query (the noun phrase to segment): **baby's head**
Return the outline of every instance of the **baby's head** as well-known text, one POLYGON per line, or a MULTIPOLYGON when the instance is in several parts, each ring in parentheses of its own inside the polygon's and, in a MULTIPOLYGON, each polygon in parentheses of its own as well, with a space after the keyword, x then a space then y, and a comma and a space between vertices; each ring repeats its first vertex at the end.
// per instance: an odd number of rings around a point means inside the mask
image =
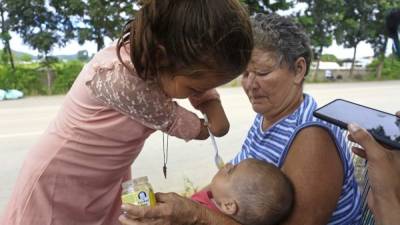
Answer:
POLYGON ((224 213, 231 216, 242 224, 249 225, 262 225, 277 224, 285 219, 289 214, 292 208, 294 193, 293 188, 291 183, 281 170, 273 165, 266 162, 254 159, 247 159, 236 165, 228 164, 217 173, 214 177, 211 184, 211 191, 215 202, 219 209, 224 213))

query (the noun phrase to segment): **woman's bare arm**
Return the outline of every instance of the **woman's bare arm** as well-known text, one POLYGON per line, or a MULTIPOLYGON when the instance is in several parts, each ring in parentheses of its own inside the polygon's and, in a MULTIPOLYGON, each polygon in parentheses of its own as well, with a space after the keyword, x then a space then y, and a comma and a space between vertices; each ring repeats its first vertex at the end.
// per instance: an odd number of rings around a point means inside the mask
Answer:
POLYGON ((318 127, 308 127, 299 132, 291 146, 287 157, 282 168, 284 172, 290 179, 293 183, 295 190, 295 202, 293 212, 284 225, 296 225, 300 224, 305 225, 323 225, 327 224, 337 204, 341 192, 343 181, 343 166, 334 142, 326 130, 318 127))

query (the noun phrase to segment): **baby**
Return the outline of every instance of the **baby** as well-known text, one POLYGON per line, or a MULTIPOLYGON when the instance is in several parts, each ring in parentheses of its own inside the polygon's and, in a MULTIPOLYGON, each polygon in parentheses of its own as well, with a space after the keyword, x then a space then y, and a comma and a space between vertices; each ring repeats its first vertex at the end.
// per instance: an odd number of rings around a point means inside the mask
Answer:
POLYGON ((284 221, 289 214, 293 205, 294 191, 291 183, 281 170, 273 165, 264 161, 253 159, 246 159, 236 165, 226 164, 214 177, 210 185, 209 191, 202 191, 193 195, 192 199, 212 209, 220 211, 236 220, 244 225, 269 225, 278 224, 284 221))

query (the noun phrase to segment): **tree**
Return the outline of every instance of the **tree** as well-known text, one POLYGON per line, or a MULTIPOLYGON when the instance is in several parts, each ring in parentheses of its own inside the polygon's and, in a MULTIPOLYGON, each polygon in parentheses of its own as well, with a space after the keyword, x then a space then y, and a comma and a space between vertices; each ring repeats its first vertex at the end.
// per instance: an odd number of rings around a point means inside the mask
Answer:
POLYGON ((10 44, 11 37, 9 33, 10 27, 10 25, 8 19, 6 19, 5 14, 5 13, 7 10, 7 5, 3 3, 3 4, 0 5, 1 28, 0 39, 2 39, 4 46, 4 50, 5 54, 8 54, 8 57, 4 56, 2 57, 7 60, 5 62, 10 61, 11 66, 13 71, 15 71, 15 68, 13 56, 10 44))
POLYGON ((89 58, 88 51, 86 50, 80 50, 79 52, 78 50, 77 56, 78 60, 83 61, 87 61, 89 58))
POLYGON ((312 47, 313 47, 314 56, 317 61, 316 68, 311 76, 311 80, 316 80, 319 68, 322 52, 324 47, 329 47, 332 43, 333 37, 334 25, 338 22, 339 16, 338 12, 340 11, 343 4, 339 1, 335 0, 300 0, 300 2, 307 3, 308 6, 303 15, 298 14, 297 18, 300 24, 302 24, 310 38, 312 47))
POLYGON ((104 47, 105 39, 107 37, 111 39, 115 39, 121 35, 123 27, 128 20, 133 17, 135 13, 134 4, 137 0, 90 0, 84 1, 76 0, 67 0, 57 3, 59 4, 54 6, 61 12, 65 12, 64 14, 68 16, 80 16, 80 23, 76 27, 79 44, 83 44, 87 41, 95 41, 97 44, 97 51, 104 47), (75 4, 70 4, 71 1, 75 4), (80 4, 75 3, 79 1, 80 4), (64 5, 63 8, 59 6, 64 5))
POLYGON ((275 12, 279 10, 286 10, 292 7, 293 1, 287 0, 278 0, 274 1, 268 0, 239 0, 246 5, 251 15, 255 13, 262 13, 275 12))
POLYGON ((28 44, 34 49, 36 49, 46 58, 52 49, 56 45, 63 47, 67 41, 73 38, 73 31, 72 23, 68 20, 66 20, 49 7, 46 0, 32 0, 28 1, 24 0, 4 0, 8 6, 9 20, 12 25, 12 30, 18 33, 21 37, 24 43, 28 44))
POLYGON ((335 33, 336 40, 338 44, 343 44, 347 48, 354 48, 352 63, 349 76, 352 77, 354 69, 354 63, 356 58, 357 48, 358 44, 362 41, 366 40, 369 35, 368 32, 371 32, 369 21, 373 18, 371 18, 373 10, 375 0, 344 0, 343 11, 341 11, 341 21, 337 25, 335 33))
POLYGON ((369 29, 372 31, 368 33, 367 42, 370 43, 373 48, 374 52, 374 56, 378 59, 379 62, 376 69, 376 78, 381 80, 382 76, 382 72, 384 64, 385 54, 387 47, 388 40, 388 36, 385 25, 385 20, 389 12, 393 9, 400 6, 399 0, 382 0, 380 1, 376 1, 374 5, 374 9, 372 13, 372 19, 369 23, 369 29))
POLYGON ((19 57, 19 61, 20 60, 24 62, 28 62, 32 61, 32 56, 26 53, 24 53, 19 57))
POLYGON ((50 64, 54 62, 54 60, 48 56, 54 46, 59 46, 63 47, 68 41, 74 37, 72 22, 67 18, 59 14, 51 5, 52 2, 61 1, 63 0, 3 0, 7 5, 9 21, 12 25, 12 29, 20 35, 24 43, 30 45, 33 49, 37 49, 43 56, 43 61, 44 69, 47 75, 48 93, 51 94, 51 81, 53 80, 54 74, 50 64))
POLYGON ((322 55, 321 55, 320 59, 321 61, 330 62, 339 62, 339 61, 335 55, 329 54, 324 54, 322 55))

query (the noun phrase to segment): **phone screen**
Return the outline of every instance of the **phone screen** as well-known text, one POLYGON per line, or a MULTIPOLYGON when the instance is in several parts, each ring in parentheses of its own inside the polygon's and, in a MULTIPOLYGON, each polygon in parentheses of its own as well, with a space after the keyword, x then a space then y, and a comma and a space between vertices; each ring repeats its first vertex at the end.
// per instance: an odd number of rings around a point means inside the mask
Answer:
POLYGON ((395 148, 399 149, 400 145, 400 118, 394 115, 374 109, 354 103, 347 101, 338 99, 318 109, 314 113, 315 116, 340 126, 347 129, 347 124, 351 123, 355 123, 368 130, 378 140, 395 148))

